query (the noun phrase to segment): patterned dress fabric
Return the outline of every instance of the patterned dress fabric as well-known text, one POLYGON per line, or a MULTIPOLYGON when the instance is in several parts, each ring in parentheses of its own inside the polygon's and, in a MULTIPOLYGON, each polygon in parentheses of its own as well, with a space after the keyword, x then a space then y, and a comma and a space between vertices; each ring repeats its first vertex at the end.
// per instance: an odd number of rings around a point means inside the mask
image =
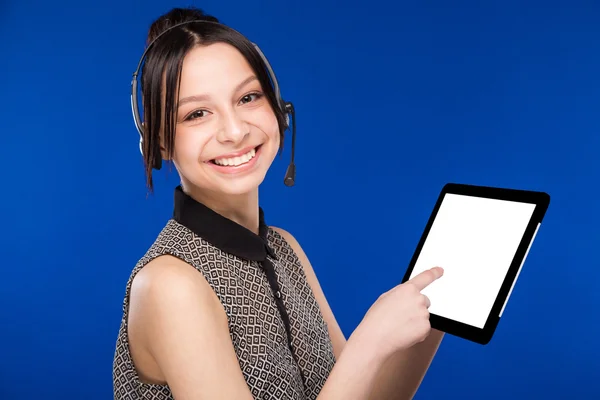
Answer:
POLYGON ((162 255, 172 255, 185 261, 203 275, 220 300, 228 316, 230 336, 245 380, 254 399, 291 400, 316 400, 336 361, 325 321, 296 254, 283 237, 265 224, 263 210, 260 209, 259 236, 193 200, 178 186, 175 191, 175 204, 173 218, 168 221, 150 248, 133 270, 126 285, 122 319, 117 339, 113 365, 114 400, 174 400, 173 396, 168 386, 142 382, 137 373, 129 351, 127 329, 130 287, 134 277, 148 262, 162 255))

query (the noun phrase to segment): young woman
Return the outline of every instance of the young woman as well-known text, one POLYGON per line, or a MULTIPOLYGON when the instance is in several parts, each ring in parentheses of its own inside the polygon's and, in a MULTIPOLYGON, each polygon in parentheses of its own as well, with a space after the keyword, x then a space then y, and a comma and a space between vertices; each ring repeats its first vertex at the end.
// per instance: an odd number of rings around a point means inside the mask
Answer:
POLYGON ((139 121, 148 185, 152 189, 152 169, 167 159, 175 165, 181 181, 174 194, 174 214, 133 271, 126 287, 123 316, 114 359, 114 399, 196 400, 305 399, 412 399, 442 339, 442 333, 430 329, 428 308, 429 300, 419 292, 443 274, 441 268, 434 268, 387 292, 376 301, 347 341, 334 317, 308 259, 298 242, 285 230, 267 225, 258 200, 258 188, 282 145, 290 110, 280 103, 263 56, 245 37, 197 9, 173 9, 152 24, 141 82, 144 119, 139 121))

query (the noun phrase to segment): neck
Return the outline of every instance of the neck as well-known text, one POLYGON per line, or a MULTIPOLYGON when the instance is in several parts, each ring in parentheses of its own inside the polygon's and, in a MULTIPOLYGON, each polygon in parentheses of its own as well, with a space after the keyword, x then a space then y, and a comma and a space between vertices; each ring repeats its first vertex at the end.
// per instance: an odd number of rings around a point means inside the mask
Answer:
POLYGON ((221 193, 215 193, 203 190, 195 190, 194 188, 182 183, 182 187, 185 193, 219 214, 235 222, 256 234, 259 234, 259 213, 258 188, 248 193, 237 195, 224 195, 221 193))

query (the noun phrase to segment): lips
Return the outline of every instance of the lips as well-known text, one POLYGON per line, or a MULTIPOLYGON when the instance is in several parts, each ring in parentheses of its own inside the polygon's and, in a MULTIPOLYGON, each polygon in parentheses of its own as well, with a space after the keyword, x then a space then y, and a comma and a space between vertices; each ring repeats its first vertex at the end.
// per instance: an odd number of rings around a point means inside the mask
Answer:
POLYGON ((252 148, 248 151, 244 153, 239 155, 226 157, 222 157, 215 159, 211 160, 211 162, 217 165, 227 167, 236 167, 247 163, 255 157, 257 151, 258 147, 252 148))
POLYGON ((253 148, 251 147, 236 153, 231 153, 226 156, 228 157, 220 157, 206 162, 212 169, 221 174, 232 176, 239 176, 242 174, 253 171, 261 155, 262 149, 262 145, 253 148))

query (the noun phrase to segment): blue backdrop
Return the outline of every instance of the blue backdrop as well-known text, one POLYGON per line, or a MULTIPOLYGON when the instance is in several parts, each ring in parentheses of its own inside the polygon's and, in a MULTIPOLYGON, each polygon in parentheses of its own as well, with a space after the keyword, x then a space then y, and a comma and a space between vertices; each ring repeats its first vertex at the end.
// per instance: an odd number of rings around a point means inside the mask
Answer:
MULTIPOLYGON (((295 103, 298 121, 297 186, 288 189, 281 183, 289 158, 289 143, 282 158, 278 158, 262 190, 261 199, 269 223, 292 231, 308 253, 343 330, 349 335, 377 296, 401 280, 441 187, 448 181, 548 191, 553 200, 492 343, 484 347, 447 335, 415 399, 555 399, 600 397, 600 305, 598 249, 600 121, 600 6, 593 1, 550 2, 452 2, 440 1, 392 3, 384 0, 339 6, 333 1, 208 1, 192 3, 211 12, 258 43, 272 63, 281 82, 285 98, 295 103)), ((129 86, 151 21, 171 7, 191 4, 166 1, 49 2, 5 0, 0 6, 0 108, 4 162, 1 203, 2 215, 0 305, 0 398, 9 400, 52 399, 106 399, 112 396, 111 366, 126 278, 171 214, 172 188, 178 183, 175 171, 156 173, 156 195, 148 197, 129 102, 129 86)))

